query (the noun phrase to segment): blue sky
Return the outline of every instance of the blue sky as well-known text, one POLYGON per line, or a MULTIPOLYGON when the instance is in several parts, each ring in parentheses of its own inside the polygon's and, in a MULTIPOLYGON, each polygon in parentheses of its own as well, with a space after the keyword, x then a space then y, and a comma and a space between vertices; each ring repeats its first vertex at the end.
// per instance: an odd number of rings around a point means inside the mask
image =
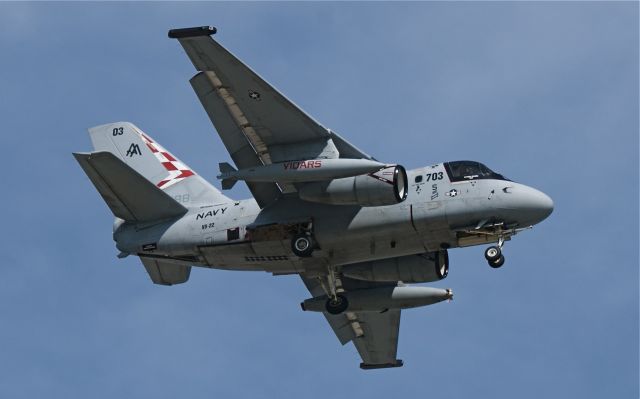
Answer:
MULTIPOLYGON (((452 3, 140 3, 136 4, 40 3, 0 3, 0 112, 3 130, 0 141, 8 169, 0 202, 2 213, 0 288, 0 396, 8 398, 318 397, 426 396, 443 398, 638 397, 638 3, 452 3), (218 162, 230 160, 187 81, 195 72, 179 45, 165 36, 168 28, 217 25, 217 39, 317 119, 379 159, 411 168, 447 160, 476 159, 510 178, 547 192, 556 202, 551 218, 506 244, 507 265, 498 270, 489 269, 482 257, 483 247, 452 250, 450 277, 434 286, 454 288, 455 301, 403 312, 399 350, 405 368, 363 373, 353 345, 341 347, 321 315, 300 312, 299 302, 309 295, 296 277, 196 269, 187 284, 170 288, 154 286, 135 257, 118 261, 111 237, 112 216, 70 154, 91 149, 86 128, 123 119, 135 123, 205 177, 214 179, 218 162)), ((247 189, 236 188, 231 196, 248 197, 247 189)))

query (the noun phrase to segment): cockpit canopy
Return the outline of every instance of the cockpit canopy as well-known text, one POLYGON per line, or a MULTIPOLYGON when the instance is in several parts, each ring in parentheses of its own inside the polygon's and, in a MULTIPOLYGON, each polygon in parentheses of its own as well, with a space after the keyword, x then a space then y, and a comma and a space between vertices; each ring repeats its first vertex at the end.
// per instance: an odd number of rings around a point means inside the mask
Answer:
POLYGON ((444 165, 449 177, 452 182, 483 179, 510 180, 499 174, 494 172, 482 163, 474 161, 455 161, 443 163, 444 165))

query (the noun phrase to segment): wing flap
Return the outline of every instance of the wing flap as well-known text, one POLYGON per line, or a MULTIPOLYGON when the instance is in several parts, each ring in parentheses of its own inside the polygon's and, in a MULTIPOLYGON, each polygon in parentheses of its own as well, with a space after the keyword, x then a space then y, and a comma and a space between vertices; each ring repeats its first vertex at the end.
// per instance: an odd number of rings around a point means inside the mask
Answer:
POLYGON ((198 71, 213 71, 229 94, 246 115, 267 145, 275 143, 292 143, 316 138, 329 136, 327 129, 322 126, 231 53, 209 36, 197 36, 178 39, 183 48, 198 71))
MULTIPOLYGON (((261 158, 259 154, 245 134, 249 127, 248 122, 244 123, 244 128, 241 128, 241 114, 236 113, 236 120, 230 111, 225 101, 217 93, 214 80, 211 74, 199 73, 190 80, 191 84, 226 148, 237 167, 241 169, 259 166, 270 163, 270 159, 265 152, 261 158)), ((279 197, 281 192, 276 183, 256 183, 246 182, 249 188, 260 207, 264 207, 279 197)), ((259 148, 263 144, 256 144, 259 148)))
MULTIPOLYGON (((238 169, 251 168, 276 162, 305 159, 326 158, 341 158, 372 159, 371 157, 321 125, 221 45, 209 36, 217 31, 211 26, 170 30, 169 37, 178 40, 198 72, 191 80, 191 84, 238 169)), ((293 185, 278 183, 248 183, 249 188, 261 208, 267 206, 283 194, 297 191, 293 185)))
POLYGON ((402 364, 402 361, 396 358, 397 354, 397 349, 401 311, 399 310, 389 310, 383 313, 371 312, 357 312, 356 317, 363 331, 363 335, 354 339, 354 343, 363 361, 361 368, 372 368, 395 367, 402 364))
POLYGON ((107 204, 115 216, 127 221, 142 222, 160 220, 180 216, 186 213, 187 209, 172 198, 110 152, 94 152, 92 153, 73 153, 76 159, 107 204))

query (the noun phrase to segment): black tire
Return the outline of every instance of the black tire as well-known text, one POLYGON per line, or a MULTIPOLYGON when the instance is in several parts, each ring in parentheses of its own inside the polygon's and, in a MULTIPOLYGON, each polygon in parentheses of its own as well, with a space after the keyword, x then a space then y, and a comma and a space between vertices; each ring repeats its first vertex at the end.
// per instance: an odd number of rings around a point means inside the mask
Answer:
POLYGON ((505 259, 503 255, 499 255, 501 256, 495 261, 491 262, 489 262, 489 265, 493 268, 499 268, 505 263, 505 259))
POLYGON ((298 234, 292 238, 291 245, 292 250, 295 255, 299 257, 310 257, 314 249, 314 244, 313 240, 310 235, 302 234, 298 234))
POLYGON ((489 246, 485 251, 484 255, 486 260, 491 263, 496 261, 502 256, 501 249, 497 246, 489 246))
POLYGON ((343 313, 348 308, 349 304, 347 299, 345 296, 338 294, 336 300, 330 299, 332 298, 327 299, 325 306, 327 312, 331 314, 336 315, 343 313))

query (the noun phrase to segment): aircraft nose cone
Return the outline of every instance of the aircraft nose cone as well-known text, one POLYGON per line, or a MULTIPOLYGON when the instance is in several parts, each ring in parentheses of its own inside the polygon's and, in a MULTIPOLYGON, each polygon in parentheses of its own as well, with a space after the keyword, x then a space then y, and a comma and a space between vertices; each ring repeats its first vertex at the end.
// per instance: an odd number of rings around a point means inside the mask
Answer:
POLYGON ((542 219, 546 219, 553 212, 554 208, 554 203, 552 199, 547 195, 545 193, 539 192, 541 195, 539 207, 541 212, 543 215, 542 219))
POLYGON ((553 201, 549 196, 542 192, 533 188, 525 186, 520 194, 516 198, 517 203, 516 207, 521 213, 523 218, 526 219, 526 224, 536 224, 547 218, 553 211, 554 207, 553 201))
POLYGON ((515 222, 522 227, 531 226, 541 222, 545 219, 553 212, 554 206, 553 200, 549 196, 542 192, 526 185, 513 183, 503 189, 504 194, 500 193, 495 204, 498 215, 508 222, 515 222))

